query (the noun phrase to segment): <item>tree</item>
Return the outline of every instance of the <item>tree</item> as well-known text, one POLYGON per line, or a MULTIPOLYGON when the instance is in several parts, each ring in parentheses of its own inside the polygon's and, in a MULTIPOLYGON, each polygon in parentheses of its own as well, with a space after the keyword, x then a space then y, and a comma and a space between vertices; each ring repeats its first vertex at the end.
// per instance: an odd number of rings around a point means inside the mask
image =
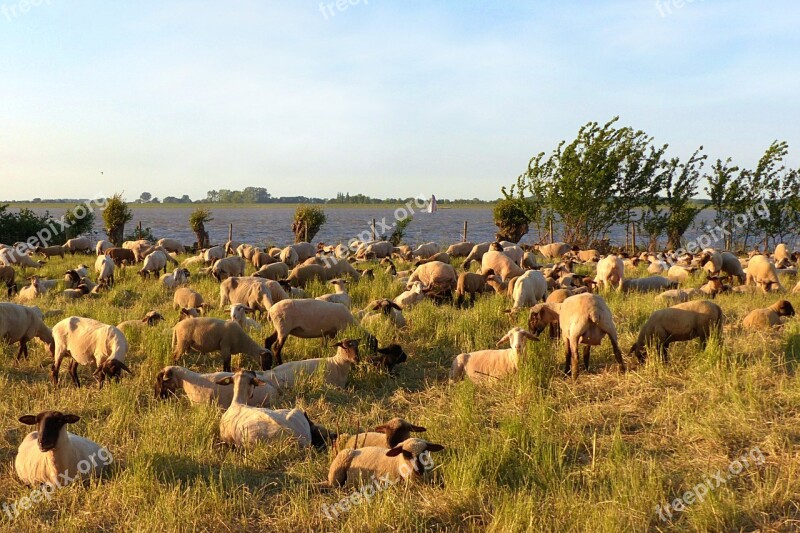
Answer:
POLYGON ((315 206, 299 206, 296 210, 292 227, 295 237, 295 242, 311 242, 327 219, 327 218, 322 208, 315 206))
POLYGON ((123 199, 120 193, 116 193, 112 197, 108 199, 103 214, 105 229, 110 241, 116 246, 121 246, 124 238, 124 227, 126 223, 132 220, 133 216, 130 209, 123 199))
POLYGON ((752 201, 747 209, 751 215, 749 219, 754 227, 764 236, 764 250, 770 248, 770 238, 781 240, 795 233, 798 226, 798 194, 797 190, 799 183, 797 171, 786 168, 782 161, 788 154, 788 143, 775 141, 767 149, 753 173, 752 182, 755 186, 748 198, 752 201))
POLYGON ((742 170, 737 166, 731 166, 731 157, 724 161, 718 159, 712 168, 712 173, 706 176, 707 185, 705 191, 710 200, 710 204, 715 211, 714 224, 723 230, 727 231, 725 246, 728 250, 733 248, 736 236, 736 227, 733 220, 736 215, 745 211, 747 200, 744 185, 746 178, 746 171, 742 170))
POLYGON ((143 192, 140 196, 140 199, 142 203, 146 203, 150 201, 152 197, 151 193, 147 192, 143 192))
POLYGON ((655 220, 661 223, 664 231, 667 235, 669 248, 676 249, 681 247, 681 239, 703 207, 698 205, 692 200, 697 191, 701 177, 701 170, 708 156, 699 154, 703 149, 702 145, 689 159, 686 163, 681 163, 677 157, 670 160, 664 173, 665 183, 664 188, 666 196, 663 202, 666 208, 666 212, 656 214, 655 220))
MULTIPOLYGON (((38 215, 30 209, 23 208, 16 213, 7 212, 8 204, 0 205, 0 242, 8 243, 23 242, 27 242, 30 238, 35 237, 41 232, 42 235, 49 235, 52 233, 47 229, 51 224, 51 218, 48 212, 43 215, 38 215)), ((40 242, 38 243, 46 246, 49 242, 40 242)), ((51 242, 65 242, 63 240, 51 242)))
MULTIPOLYGON (((395 246, 399 246, 405 236, 405 232, 409 224, 412 222, 413 218, 412 215, 404 218, 399 219, 396 224, 391 235, 389 236, 388 240, 395 246)), ((384 235, 383 240, 387 239, 384 235)))
POLYGON ((79 204, 67 210, 64 216, 64 220, 69 226, 66 230, 66 239, 74 238, 91 232, 94 226, 95 216, 93 209, 86 204, 79 204))
POLYGON ((211 211, 207 208, 197 207, 191 214, 189 220, 190 227, 195 234, 197 239, 198 248, 208 248, 210 244, 209 235, 205 228, 205 223, 212 221, 211 211))
POLYGON ((524 207, 524 200, 518 199, 503 199, 496 204, 493 210, 494 221, 499 230, 496 234, 496 238, 499 242, 503 240, 518 243, 524 235, 528 232, 530 219, 524 207))

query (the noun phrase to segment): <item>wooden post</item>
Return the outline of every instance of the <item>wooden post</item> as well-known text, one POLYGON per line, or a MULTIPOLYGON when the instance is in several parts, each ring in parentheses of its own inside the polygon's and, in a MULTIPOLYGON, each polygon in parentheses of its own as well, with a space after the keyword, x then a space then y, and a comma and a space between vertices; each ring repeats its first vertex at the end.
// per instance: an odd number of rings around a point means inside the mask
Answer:
POLYGON ((632 256, 636 254, 636 227, 635 223, 631 223, 632 229, 631 227, 632 235, 632 250, 631 254, 632 256))
POLYGON ((463 237, 462 242, 467 242, 468 223, 469 222, 465 220, 464 222, 463 231, 463 237))
POLYGON ((232 223, 229 224, 229 229, 228 240, 229 242, 232 241, 232 237, 233 227, 232 223))
POLYGON ((554 243, 554 238, 553 223, 552 216, 549 220, 549 224, 550 242, 551 244, 554 243))
POLYGON ((140 240, 142 236, 142 223, 140 220, 138 223, 138 229, 137 236, 140 240))
POLYGON ((376 239, 376 221, 373 217, 372 222, 371 228, 372 232, 372 240, 375 241, 376 239))

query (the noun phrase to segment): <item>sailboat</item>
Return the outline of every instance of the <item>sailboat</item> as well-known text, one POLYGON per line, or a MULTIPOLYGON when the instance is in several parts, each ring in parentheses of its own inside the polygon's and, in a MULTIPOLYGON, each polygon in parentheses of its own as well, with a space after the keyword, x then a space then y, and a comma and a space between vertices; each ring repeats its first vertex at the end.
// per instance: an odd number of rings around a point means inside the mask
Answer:
POLYGON ((427 208, 427 212, 430 213, 435 213, 437 210, 437 203, 435 195, 432 195, 428 204, 427 208))

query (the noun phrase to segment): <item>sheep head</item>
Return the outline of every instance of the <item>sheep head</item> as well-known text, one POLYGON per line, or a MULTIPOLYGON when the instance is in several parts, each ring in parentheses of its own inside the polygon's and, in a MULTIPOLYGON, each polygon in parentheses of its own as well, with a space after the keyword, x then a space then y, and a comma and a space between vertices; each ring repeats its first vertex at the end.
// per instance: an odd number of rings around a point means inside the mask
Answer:
POLYGON ((774 304, 771 308, 780 316, 795 316, 795 311, 792 305, 789 301, 785 300, 780 300, 774 304))
POLYGON ((385 455, 388 457, 394 457, 402 455, 405 460, 413 461, 413 470, 416 475, 421 476, 431 465, 429 453, 444 450, 444 446, 428 442, 421 439, 411 438, 388 450, 385 455))
POLYGON ((143 317, 142 322, 146 323, 149 326, 153 326, 160 321, 166 320, 159 312, 155 311, 150 311, 143 317))
POLYGON ((57 411, 43 411, 36 415, 22 415, 18 420, 25 425, 37 426, 37 441, 39 448, 42 452, 46 452, 55 449, 57 445, 61 431, 64 425, 76 423, 80 420, 79 416, 72 414, 67 414, 57 411))
POLYGON ((313 447, 319 451, 324 451, 327 446, 338 438, 338 435, 334 432, 327 429, 325 427, 314 424, 308 416, 306 412, 302 412, 309 425, 311 437, 311 443, 313 447))
POLYGON ((358 363, 360 359, 359 358, 358 347, 359 341, 354 339, 347 339, 334 344, 337 348, 337 352, 342 355, 344 359, 354 364, 358 363))
POLYGON ((410 423, 401 418, 395 417, 385 424, 373 428, 375 432, 384 433, 386 436, 386 441, 390 448, 395 447, 410 438, 411 432, 426 432, 426 428, 421 426, 417 426, 410 423))
POLYGON ((178 382, 174 378, 174 374, 171 367, 167 367, 157 374, 155 384, 155 397, 158 399, 165 399, 175 394, 179 386, 178 382))
POLYGON ((93 374, 93 376, 98 382, 101 387, 102 387, 106 377, 114 379, 118 381, 120 378, 123 370, 133 375, 132 371, 125 365, 125 363, 116 359, 107 359, 99 365, 93 374))
POLYGON ((377 350, 377 355, 371 356, 369 359, 370 363, 379 368, 383 368, 391 373, 394 371, 394 367, 402 363, 406 362, 408 357, 400 345, 396 344, 393 344, 377 350))
POLYGON ((509 342, 512 349, 517 349, 524 345, 525 339, 538 340, 538 337, 535 336, 528 331, 521 328, 516 327, 513 328, 497 342, 497 346, 500 346, 506 342, 509 342))

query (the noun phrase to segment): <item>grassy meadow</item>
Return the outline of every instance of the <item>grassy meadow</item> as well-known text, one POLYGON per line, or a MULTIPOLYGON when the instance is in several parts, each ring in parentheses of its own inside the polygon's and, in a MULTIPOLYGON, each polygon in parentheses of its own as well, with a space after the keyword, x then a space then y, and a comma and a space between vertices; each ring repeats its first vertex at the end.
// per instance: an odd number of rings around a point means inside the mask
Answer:
MULTIPOLYGON (((520 373, 479 386, 469 382, 447 383, 452 357, 461 352, 492 347, 512 325, 526 325, 527 312, 511 317, 503 312, 511 303, 503 296, 486 296, 466 311, 424 302, 406 314, 410 326, 401 332, 384 323, 374 332, 383 344, 401 343, 410 358, 392 377, 362 363, 343 391, 312 382, 282 394, 275 408, 301 406, 314 422, 343 433, 376 426, 397 415, 429 429, 422 437, 447 447, 432 456, 436 464, 429 486, 392 486, 332 520, 322 511, 352 492, 323 487, 333 451, 300 450, 290 442, 262 445, 246 453, 221 444, 218 434, 221 411, 213 406, 192 406, 187 399, 157 400, 153 393, 155 373, 170 362, 171 327, 178 321, 171 293, 154 280, 142 281, 131 267, 118 275, 115 288, 99 297, 66 302, 56 289, 36 303, 44 310, 62 310, 64 315, 46 319, 51 327, 62 318, 77 314, 113 324, 159 309, 167 321, 130 337, 128 364, 135 374, 99 389, 85 366, 79 370, 84 387, 73 388, 64 363, 57 390, 49 380, 51 359, 41 342, 30 342, 30 360, 15 363, 16 346, 4 345, 0 365, 0 503, 11 503, 31 493, 14 474, 13 462, 18 445, 31 429, 16 421, 20 415, 54 409, 80 415, 81 420, 68 429, 107 447, 115 458, 107 477, 67 487, 12 518, 0 509, 0 531, 595 531, 785 531, 800 528, 800 446, 800 381, 796 372, 800 350, 800 323, 793 320, 778 332, 744 333, 739 324, 749 310, 774 303, 776 295, 721 294, 716 300, 728 317, 721 341, 712 341, 703 352, 697 342, 674 344, 667 365, 653 357, 642 367, 626 356, 629 372, 620 374, 607 341, 592 351, 591 370, 573 382, 562 375, 564 347, 545 338, 529 344, 520 373), (751 464, 668 521, 661 521, 655 506, 673 501, 756 446, 764 456, 763 464, 751 464)), ((648 315, 661 306, 652 295, 620 295, 605 295, 614 315, 623 352, 627 352, 648 315)), ((362 308, 372 299, 397 295, 403 288, 378 268, 375 280, 350 285, 355 308, 362 308)), ((284 350, 285 360, 333 355, 320 341, 289 339, 284 350)), ((61 280, 65 270, 82 262, 93 265, 93 256, 53 259, 37 273, 61 280)), ((202 372, 221 369, 219 356, 188 356, 177 363, 202 372)), ((190 284, 210 302, 218 302, 218 285, 210 278, 193 277, 190 284)), ((233 367, 257 368, 256 361, 234 356, 233 367)), ((261 341, 272 329, 269 324, 250 334, 261 341)), ((330 291, 318 283, 309 289, 314 296, 330 291)), ((800 297, 786 296, 799 307, 800 297)), ((216 308, 210 316, 226 316, 216 308)), ((690 285, 702 285, 699 275, 690 285)))

